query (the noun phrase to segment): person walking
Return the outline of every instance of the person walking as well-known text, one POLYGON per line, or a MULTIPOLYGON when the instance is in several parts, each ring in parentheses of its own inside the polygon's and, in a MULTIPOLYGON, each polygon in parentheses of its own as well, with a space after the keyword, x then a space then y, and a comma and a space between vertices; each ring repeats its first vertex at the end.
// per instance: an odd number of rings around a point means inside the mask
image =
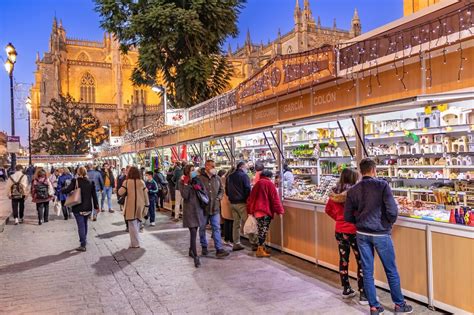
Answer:
POLYGON ((260 258, 265 257, 270 257, 270 254, 265 249, 265 243, 270 224, 275 214, 282 215, 285 213, 277 190, 275 185, 271 179, 273 176, 272 172, 268 170, 263 170, 260 175, 260 180, 256 183, 251 192, 247 202, 248 205, 247 210, 248 214, 254 216, 257 222, 258 232, 258 246, 256 256, 260 258))
POLYGON ((65 167, 61 176, 59 177, 58 181, 57 190, 56 188, 57 195, 61 204, 62 211, 64 219, 64 220, 68 220, 70 215, 69 211, 70 211, 69 207, 65 207, 65 202, 67 198, 67 193, 66 195, 63 191, 64 189, 69 186, 73 179, 73 177, 71 174, 69 169, 65 167))
MULTIPOLYGON (((232 246, 233 240, 232 236, 233 230, 233 219, 231 205, 228 196, 224 193, 221 203, 221 219, 223 220, 223 224, 220 225, 223 231, 224 245, 232 246)), ((219 170, 218 175, 221 181, 223 188, 225 192, 226 179, 228 175, 232 173, 236 169, 232 168, 227 172, 223 169, 219 170)))
POLYGON ((101 176, 103 180, 103 187, 101 199, 101 212, 105 212, 104 203, 105 205, 105 201, 107 198, 107 204, 109 213, 113 213, 114 211, 112 208, 112 194, 115 187, 115 177, 108 163, 104 163, 103 165, 103 169, 101 173, 101 176))
POLYGON ((49 177, 49 181, 50 181, 52 185, 54 190, 56 191, 58 183, 58 181, 60 174, 60 169, 56 168, 57 169, 51 169, 51 172, 49 177))
POLYGON ((147 171, 145 176, 146 178, 145 184, 148 192, 149 203, 148 214, 151 226, 155 226, 155 222, 156 200, 158 192, 159 192, 158 185, 153 178, 153 172, 149 171, 147 171))
MULTIPOLYGON (((213 160, 207 160, 205 163, 205 168, 198 177, 204 186, 204 190, 209 199, 209 202, 205 208, 205 223, 210 222, 212 230, 212 236, 216 250, 216 257, 221 258, 228 256, 229 252, 223 249, 221 237, 220 222, 220 205, 224 192, 221 180, 217 175, 217 172, 215 168, 215 164, 213 160)), ((208 243, 206 233, 206 228, 205 224, 199 229, 199 234, 202 251, 202 255, 206 256, 208 253, 208 243)))
POLYGON ((155 169, 153 178, 157 184, 159 189, 157 194, 156 205, 158 206, 158 210, 160 211, 164 211, 164 200, 168 192, 168 182, 163 174, 162 174, 160 169, 155 169))
POLYGON ((171 214, 170 218, 174 218, 174 214, 175 198, 176 185, 173 181, 174 171, 174 166, 171 166, 168 170, 166 174, 166 179, 168 183, 169 192, 171 207, 171 214))
POLYGON ((126 194, 124 206, 124 216, 127 223, 131 241, 130 248, 140 248, 141 244, 139 233, 144 216, 148 213, 149 202, 148 193, 144 182, 141 178, 140 171, 137 167, 133 166, 128 170, 127 178, 119 189, 117 194, 122 195, 126 194))
POLYGON ((175 166, 172 180, 174 184, 175 188, 175 199, 174 214, 174 218, 176 222, 179 221, 180 216, 182 213, 181 205, 182 199, 178 186, 179 181, 183 175, 183 168, 185 167, 185 163, 184 162, 182 163, 178 161, 175 166))
POLYGON ((55 193, 52 185, 48 178, 46 173, 43 168, 37 168, 32 183, 31 188, 32 202, 36 204, 36 207, 38 215, 38 224, 42 225, 43 222, 46 223, 49 221, 49 203, 52 199, 55 193))
POLYGON ((395 305, 395 314, 405 314, 413 312, 413 308, 406 303, 401 290, 400 277, 397 268, 395 254, 391 237, 392 226, 396 222, 398 214, 398 208, 389 185, 386 181, 376 179, 376 162, 369 158, 364 158, 359 165, 359 169, 363 177, 361 181, 348 190, 344 210, 344 220, 355 224, 357 231, 357 242, 361 258, 365 293, 369 302, 371 314, 383 314, 384 309, 376 298, 376 291, 374 281, 374 250, 378 255, 384 268, 390 289, 391 297, 395 305))
MULTIPOLYGON (((99 198, 99 194, 102 192, 104 185, 103 179, 101 173, 95 169, 94 168, 92 164, 88 164, 87 167, 87 176, 90 181, 94 182, 94 184, 96 191, 97 199, 99 198)), ((95 221, 97 220, 97 215, 100 210, 100 208, 97 212, 96 209, 93 209, 92 216, 92 220, 95 221)))
MULTIPOLYGON (((125 182, 127 172, 126 169, 127 168, 121 168, 121 171, 117 178, 116 189, 116 191, 118 192, 119 188, 122 187, 124 180, 125 182)), ((123 210, 123 206, 121 205, 119 205, 121 211, 123 210)), ((118 193, 116 195, 117 197, 117 201, 120 197, 118 193)))
POLYGON ((30 164, 27 169, 26 172, 26 173, 28 180, 28 182, 30 185, 33 179, 33 177, 35 173, 35 168, 34 166, 30 164))
POLYGON ((71 180, 68 186, 67 186, 61 190, 62 195, 67 195, 75 190, 76 188, 80 188, 81 192, 81 203, 72 207, 72 213, 73 213, 77 223, 80 246, 75 250, 82 252, 86 252, 88 225, 88 219, 91 215, 94 208, 97 212, 99 208, 98 200, 96 192, 95 183, 87 178, 87 170, 83 167, 79 167, 77 171, 77 178, 71 180))
POLYGON ((28 180, 27 176, 23 172, 23 166, 19 164, 15 167, 16 172, 9 177, 6 188, 8 198, 12 200, 12 209, 14 220, 14 224, 17 225, 24 222, 25 199, 27 195, 28 187, 28 180))
POLYGON ((356 233, 356 229, 355 225, 344 220, 344 205, 348 190, 357 183, 359 176, 357 172, 347 167, 341 172, 339 181, 330 194, 324 211, 336 222, 335 227, 335 237, 338 243, 339 261, 339 271, 341 283, 343 288, 342 297, 346 299, 356 296, 355 292, 351 287, 349 280, 349 260, 351 247, 357 263, 357 275, 359 294, 359 303, 366 306, 368 303, 364 290, 363 276, 359 251, 357 244, 356 233))
MULTIPOLYGON (((247 174, 248 171, 246 162, 241 161, 237 164, 235 172, 231 173, 227 178, 225 189, 231 205, 233 220, 233 239, 234 243, 233 247, 233 251, 238 251, 245 248, 241 245, 240 237, 242 223, 247 219, 247 202, 251 189, 250 180, 247 174)), ((257 244, 258 240, 255 234, 247 235, 252 246, 252 250, 256 251, 258 246, 257 244)))
POLYGON ((204 191, 204 185, 200 180, 197 173, 194 169, 193 165, 189 164, 185 166, 183 173, 183 178, 178 183, 178 187, 183 198, 183 227, 188 228, 190 232, 190 239, 189 256, 193 258, 196 269, 201 266, 200 258, 197 252, 196 244, 198 227, 199 229, 206 224, 204 212, 204 208, 201 204, 198 198, 196 190, 204 191))

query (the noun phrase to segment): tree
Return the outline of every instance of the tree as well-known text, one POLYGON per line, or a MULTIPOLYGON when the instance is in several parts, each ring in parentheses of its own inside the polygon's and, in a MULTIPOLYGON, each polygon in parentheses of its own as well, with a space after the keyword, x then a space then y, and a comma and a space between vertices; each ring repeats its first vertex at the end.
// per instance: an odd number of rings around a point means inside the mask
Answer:
POLYGON ((51 99, 50 106, 43 109, 43 113, 46 117, 45 123, 42 124, 40 133, 37 139, 33 140, 32 147, 33 152, 37 153, 42 150, 54 155, 81 154, 89 153, 89 139, 91 139, 94 145, 99 145, 105 140, 106 136, 105 130, 101 126, 100 122, 93 114, 90 107, 86 104, 78 103, 70 95, 64 96, 60 95, 59 100, 51 99))
POLYGON ((170 102, 176 107, 189 107, 220 94, 228 88, 233 69, 221 52, 221 48, 227 36, 234 36, 238 35, 237 22, 238 15, 246 0, 96 0, 96 11, 101 15, 101 27, 114 34, 120 43, 122 51, 126 53, 133 48, 137 48, 139 53, 138 63, 132 73, 132 81, 137 85, 152 85, 158 76, 163 79, 166 84, 170 102))

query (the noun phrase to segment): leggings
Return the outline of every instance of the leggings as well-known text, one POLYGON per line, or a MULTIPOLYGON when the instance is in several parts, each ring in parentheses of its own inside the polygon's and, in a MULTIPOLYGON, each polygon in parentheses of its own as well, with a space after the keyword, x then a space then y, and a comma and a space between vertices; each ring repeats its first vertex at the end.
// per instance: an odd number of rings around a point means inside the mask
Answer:
POLYGON ((196 244, 198 227, 191 227, 189 228, 190 234, 190 249, 192 253, 196 256, 197 256, 197 249, 196 244))
POLYGON ((352 247, 356 260, 357 264, 357 272, 358 288, 360 292, 363 292, 364 285, 361 264, 361 259, 357 243, 356 234, 336 233, 335 236, 338 242, 340 262, 339 264, 339 268, 341 283, 344 288, 350 287, 348 271, 349 267, 349 263, 350 251, 352 247))
POLYGON ((263 216, 265 217, 256 218, 257 222, 258 232, 258 244, 259 246, 263 246, 265 242, 272 218, 269 216, 263 216))
POLYGON ((233 243, 233 220, 224 219, 223 229, 224 235, 224 239, 226 242, 230 242, 233 243))

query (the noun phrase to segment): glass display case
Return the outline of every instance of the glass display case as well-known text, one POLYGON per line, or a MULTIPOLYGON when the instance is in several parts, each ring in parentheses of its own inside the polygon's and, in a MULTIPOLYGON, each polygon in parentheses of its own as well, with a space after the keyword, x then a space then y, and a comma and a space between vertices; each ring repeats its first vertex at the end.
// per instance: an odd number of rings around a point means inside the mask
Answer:
POLYGON ((214 160, 217 169, 222 169, 227 170, 231 168, 232 160, 231 138, 221 138, 202 142, 202 152, 203 162, 207 160, 214 160))

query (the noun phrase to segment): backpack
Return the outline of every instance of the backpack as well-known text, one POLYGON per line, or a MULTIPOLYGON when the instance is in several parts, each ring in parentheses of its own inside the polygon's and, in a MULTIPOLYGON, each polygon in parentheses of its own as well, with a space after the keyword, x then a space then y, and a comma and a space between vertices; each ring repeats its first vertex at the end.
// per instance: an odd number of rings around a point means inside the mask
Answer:
POLYGON ((36 199, 41 200, 45 200, 49 199, 49 186, 47 181, 42 181, 44 182, 38 181, 37 181, 34 187, 35 187, 36 195, 36 199))
POLYGON ((14 181, 11 177, 10 179, 12 180, 13 184, 11 187, 11 198, 14 199, 21 199, 26 195, 24 187, 21 184, 22 178, 23 180, 24 175, 22 175, 19 179, 18 181, 14 181))

